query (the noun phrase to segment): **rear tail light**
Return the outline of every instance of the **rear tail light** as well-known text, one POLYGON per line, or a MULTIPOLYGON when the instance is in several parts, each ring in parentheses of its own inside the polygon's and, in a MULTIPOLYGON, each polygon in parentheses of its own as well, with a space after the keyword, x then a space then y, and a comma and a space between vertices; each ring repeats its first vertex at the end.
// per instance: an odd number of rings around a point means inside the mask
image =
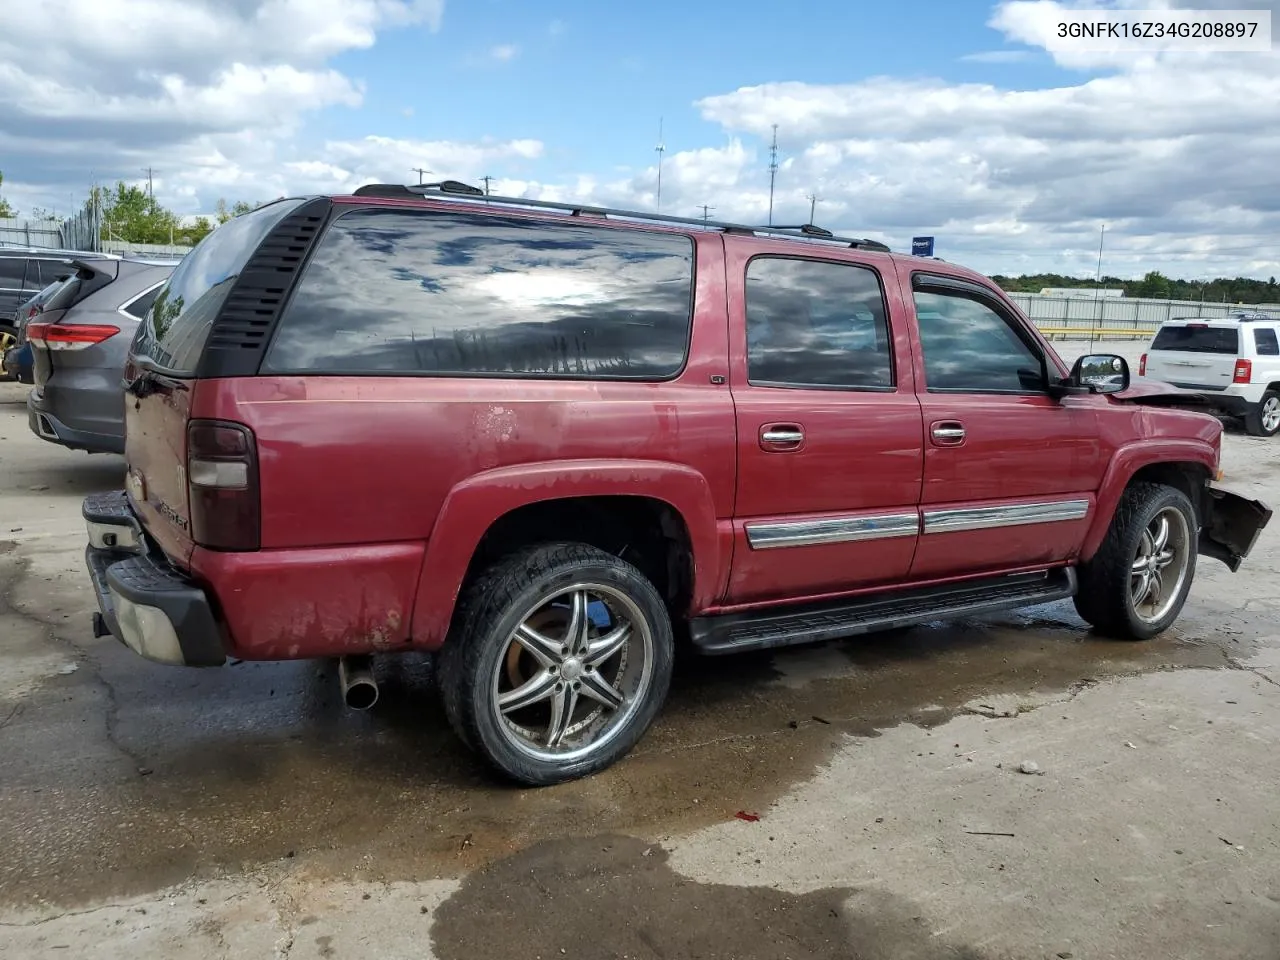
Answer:
POLYGON ((256 441, 251 431, 243 425, 221 421, 191 420, 187 432, 187 475, 192 539, 201 546, 221 550, 257 550, 260 545, 260 499, 256 441))
POLYGON ((101 325, 91 324, 69 325, 53 323, 28 323, 26 330, 27 340, 37 346, 53 350, 79 350, 104 342, 120 332, 120 328, 110 324, 101 325))
POLYGON ((1139 367, 1139 376, 1145 376, 1147 363, 1147 354, 1143 353, 1140 358, 1139 367))
POLYGON ((1251 381, 1252 369, 1251 361, 1247 359, 1237 359, 1234 370, 1233 383, 1243 383, 1247 384, 1251 381))

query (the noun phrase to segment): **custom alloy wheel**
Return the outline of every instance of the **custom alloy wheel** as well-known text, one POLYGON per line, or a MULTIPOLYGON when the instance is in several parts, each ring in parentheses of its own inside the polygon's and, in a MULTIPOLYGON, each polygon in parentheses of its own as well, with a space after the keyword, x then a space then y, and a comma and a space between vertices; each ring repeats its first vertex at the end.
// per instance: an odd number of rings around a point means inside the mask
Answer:
POLYGON ((1182 593, 1183 583, 1187 576, 1192 545, 1187 518, 1177 506, 1169 506, 1157 513, 1140 536, 1131 566, 1130 593, 1134 614, 1144 622, 1155 623, 1162 621, 1182 593))
POLYGON ((640 608, 620 590, 599 583, 575 583, 535 602, 506 640, 506 649, 494 668, 492 704, 511 744, 534 759, 555 761, 571 760, 601 748, 624 727, 643 699, 652 681, 654 656, 652 632, 640 608))
POLYGON ((448 719, 463 739, 509 777, 534 785, 562 782, 600 770, 619 759, 637 742, 662 706, 670 683, 673 641, 669 614, 659 592, 637 568, 615 556, 581 543, 560 543, 524 548, 488 569, 465 591, 454 628, 440 653, 438 680, 448 719))
POLYGON ((1169 628, 1180 614, 1194 578, 1199 531, 1194 507, 1183 491, 1160 483, 1136 482, 1123 493, 1102 544, 1090 560, 1080 565, 1075 607, 1080 616, 1102 634, 1120 639, 1146 640, 1169 628))

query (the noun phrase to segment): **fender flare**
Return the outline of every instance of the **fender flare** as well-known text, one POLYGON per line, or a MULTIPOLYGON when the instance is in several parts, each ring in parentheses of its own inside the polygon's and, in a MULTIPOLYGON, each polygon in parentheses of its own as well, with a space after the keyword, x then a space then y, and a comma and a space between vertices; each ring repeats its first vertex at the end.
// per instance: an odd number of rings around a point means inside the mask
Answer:
POLYGON ((1081 547, 1080 560, 1086 561, 1092 558, 1102 544, 1124 491, 1136 473, 1143 468, 1159 464, 1183 464, 1192 463, 1203 467, 1208 476, 1212 477, 1216 471, 1218 458, 1214 446, 1207 442, 1189 439, 1138 440, 1120 447, 1113 454, 1097 494, 1094 517, 1081 547))
POLYGON ((720 534, 714 500, 706 477, 688 466, 662 461, 609 459, 525 463, 484 471, 462 480, 451 489, 444 500, 427 543, 414 606, 411 634, 415 646, 436 650, 444 641, 467 569, 484 534, 497 520, 515 509, 539 502, 591 496, 634 496, 652 498, 668 505, 684 519, 692 547, 693 605, 696 610, 715 601, 725 565, 722 554, 732 546, 720 534))

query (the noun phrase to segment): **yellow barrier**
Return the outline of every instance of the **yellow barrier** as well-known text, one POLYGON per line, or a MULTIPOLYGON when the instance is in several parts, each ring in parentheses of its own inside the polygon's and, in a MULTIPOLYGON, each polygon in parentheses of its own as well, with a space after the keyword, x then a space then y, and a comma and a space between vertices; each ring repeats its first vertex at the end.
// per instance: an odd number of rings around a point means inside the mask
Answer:
POLYGON ((1097 328, 1089 328, 1066 326, 1037 326, 1041 333, 1052 339, 1059 336, 1072 339, 1092 339, 1103 336, 1120 337, 1135 339, 1147 339, 1153 336, 1154 330, 1137 329, 1132 327, 1116 328, 1111 327, 1097 328))

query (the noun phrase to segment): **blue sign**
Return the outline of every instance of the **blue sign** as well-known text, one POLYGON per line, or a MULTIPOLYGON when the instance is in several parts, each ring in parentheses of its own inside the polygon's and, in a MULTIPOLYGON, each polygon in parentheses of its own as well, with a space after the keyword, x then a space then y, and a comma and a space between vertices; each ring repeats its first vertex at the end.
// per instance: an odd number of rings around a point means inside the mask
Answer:
POLYGON ((916 256, 931 257, 934 255, 934 237, 930 236, 924 237, 913 237, 912 242, 912 254, 916 256))

